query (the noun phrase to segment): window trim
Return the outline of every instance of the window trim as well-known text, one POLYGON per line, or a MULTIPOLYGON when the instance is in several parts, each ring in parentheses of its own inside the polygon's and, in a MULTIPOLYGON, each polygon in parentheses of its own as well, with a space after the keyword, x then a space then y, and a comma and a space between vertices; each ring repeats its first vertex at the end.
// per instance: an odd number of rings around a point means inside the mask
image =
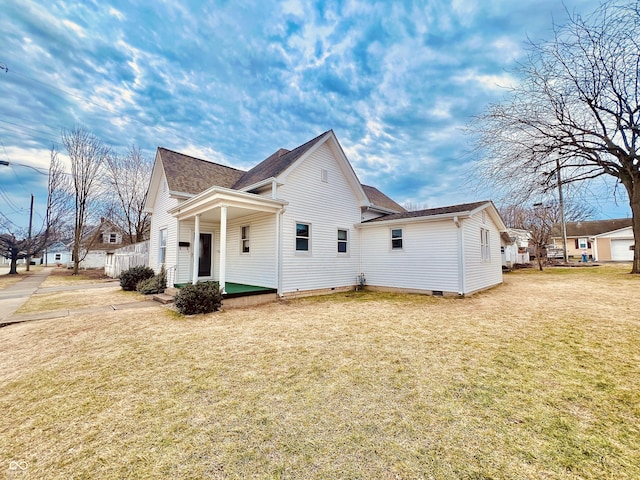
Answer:
POLYGON ((390 251, 404 251, 404 227, 393 227, 389 229, 390 237, 390 251), (394 231, 400 230, 400 236, 394 238, 394 231), (398 247, 394 246, 394 241, 400 241, 400 246, 398 247))
POLYGON ((250 243, 251 235, 251 225, 250 224, 246 225, 242 225, 240 228, 240 251, 241 255, 250 255, 251 251, 250 243), (245 241, 247 246, 247 250, 245 252, 245 241), (246 236, 244 235, 246 231, 246 236))
POLYGON ((298 255, 311 255, 312 249, 312 224, 307 222, 295 221, 294 243, 295 253, 298 255), (298 225, 305 225, 307 228, 307 236, 298 236, 298 225), (298 239, 307 239, 307 250, 298 249, 298 239))
POLYGON ((480 229, 480 257, 482 262, 491 263, 491 256, 490 239, 491 237, 489 229, 482 227, 480 229))
POLYGON ((348 256, 350 252, 349 245, 349 228, 337 228, 336 235, 336 246, 337 250, 336 251, 337 255, 342 256, 348 256), (340 239, 340 232, 345 232, 345 239, 340 239), (345 250, 340 252, 340 244, 345 244, 345 250))
POLYGON ((168 233, 166 227, 159 229, 158 242, 158 265, 165 265, 166 263, 167 244, 168 238, 168 233), (164 233, 164 239, 163 236, 163 231, 164 233))

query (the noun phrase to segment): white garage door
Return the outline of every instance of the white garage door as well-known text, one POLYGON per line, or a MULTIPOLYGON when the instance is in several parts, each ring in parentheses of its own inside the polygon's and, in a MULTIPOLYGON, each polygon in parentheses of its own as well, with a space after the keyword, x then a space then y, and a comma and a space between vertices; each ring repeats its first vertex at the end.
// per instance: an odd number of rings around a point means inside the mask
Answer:
POLYGON ((629 239, 611 239, 611 250, 612 260, 619 261, 633 261, 633 250, 629 249, 634 245, 634 241, 629 239))

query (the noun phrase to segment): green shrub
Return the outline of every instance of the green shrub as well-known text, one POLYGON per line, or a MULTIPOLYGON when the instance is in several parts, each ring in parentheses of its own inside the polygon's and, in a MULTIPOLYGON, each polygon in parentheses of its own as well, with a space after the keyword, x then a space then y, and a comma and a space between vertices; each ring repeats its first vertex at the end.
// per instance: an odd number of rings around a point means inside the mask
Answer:
POLYGON ((152 268, 143 266, 137 266, 129 269, 121 273, 120 278, 120 284, 123 290, 128 291, 135 291, 138 283, 143 280, 149 279, 154 276, 154 272, 152 268))
POLYGON ((163 293, 166 287, 167 278, 166 275, 166 271, 163 264, 159 274, 147 279, 139 281, 136 287, 136 289, 138 292, 145 295, 163 293))
POLYGON ((174 300, 176 307, 181 314, 190 315, 201 313, 207 313, 217 311, 221 307, 222 301, 222 296, 217 282, 201 282, 194 284, 188 284, 179 291, 174 300))

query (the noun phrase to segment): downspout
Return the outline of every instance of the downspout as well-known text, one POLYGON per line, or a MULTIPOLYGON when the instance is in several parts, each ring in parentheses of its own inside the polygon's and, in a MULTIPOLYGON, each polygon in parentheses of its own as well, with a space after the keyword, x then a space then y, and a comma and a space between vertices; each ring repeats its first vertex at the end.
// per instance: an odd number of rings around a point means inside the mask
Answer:
POLYGON ((466 270, 465 266, 464 249, 464 239, 462 225, 462 220, 458 216, 454 216, 453 221, 457 228, 458 257, 458 283, 459 287, 458 296, 464 296, 466 289, 465 274, 466 270))
POLYGON ((277 293, 279 297, 283 297, 282 288, 282 223, 282 219, 283 209, 280 209, 276 214, 276 264, 275 268, 276 280, 277 293))

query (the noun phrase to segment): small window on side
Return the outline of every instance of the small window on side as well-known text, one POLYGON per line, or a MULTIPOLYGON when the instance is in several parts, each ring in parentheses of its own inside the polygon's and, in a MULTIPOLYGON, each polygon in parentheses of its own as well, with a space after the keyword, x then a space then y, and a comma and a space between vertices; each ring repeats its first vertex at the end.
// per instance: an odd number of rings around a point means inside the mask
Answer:
POLYGON ((296 252, 310 252, 310 225, 303 223, 296 223, 296 252))
POLYGON ((241 252, 245 254, 250 253, 250 226, 242 226, 241 229, 241 252))
POLYGON ((337 229, 337 253, 348 253, 348 230, 344 229, 337 229))
POLYGON ((392 229, 391 232, 391 244, 392 250, 402 250, 403 248, 403 230, 404 229, 401 228, 397 229, 392 229))

